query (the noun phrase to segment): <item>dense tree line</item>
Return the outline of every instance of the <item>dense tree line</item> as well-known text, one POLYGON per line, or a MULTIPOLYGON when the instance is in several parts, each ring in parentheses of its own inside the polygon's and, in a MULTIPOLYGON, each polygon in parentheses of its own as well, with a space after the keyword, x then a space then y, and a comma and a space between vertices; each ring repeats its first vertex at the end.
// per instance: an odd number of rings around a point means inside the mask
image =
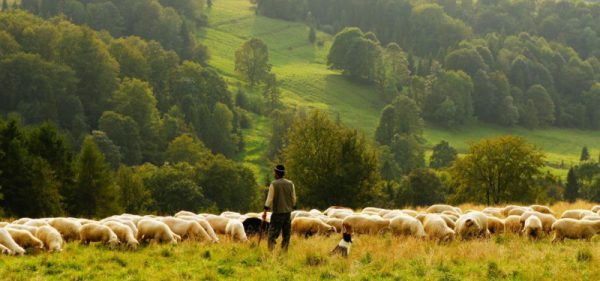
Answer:
MULTIPOLYGON (((110 159, 121 159, 124 164, 134 165, 146 162, 161 163, 168 143, 180 134, 189 133, 199 137, 212 151, 230 157, 239 150, 239 143, 243 142, 239 130, 239 122, 245 111, 235 105, 226 83, 214 69, 186 60, 181 62, 177 53, 163 48, 157 41, 147 41, 136 36, 116 39, 104 33, 98 33, 85 26, 78 26, 59 18, 45 20, 18 10, 0 14, 0 97, 3 101, 0 105, 0 110, 3 114, 18 113, 25 124, 33 124, 50 120, 69 133, 72 143, 76 146, 83 142, 83 137, 93 130, 105 132, 96 134, 95 138, 105 138, 102 148, 110 151, 110 143, 117 147, 110 159)), ((117 160, 112 166, 118 167, 117 160)))
POLYGON ((196 52, 203 52, 203 48, 196 45, 195 34, 196 29, 207 23, 203 10, 204 1, 184 0, 133 0, 119 1, 109 0, 95 1, 73 0, 25 0, 20 2, 20 8, 45 18, 49 18, 60 15, 78 25, 87 25, 96 30, 105 30, 115 37, 135 35, 148 40, 155 40, 168 50, 174 50, 184 59, 193 59, 196 52))
POLYGON ((543 1, 528 3, 504 1, 439 1, 433 4, 420 1, 388 0, 366 1, 336 1, 260 0, 256 9, 264 15, 292 20, 304 20, 314 22, 321 29, 336 35, 328 57, 328 64, 351 78, 373 82, 387 100, 391 101, 400 92, 414 99, 420 107, 425 120, 448 127, 460 126, 474 119, 506 126, 519 125, 529 128, 552 126, 600 129, 600 116, 597 109, 600 105, 599 74, 600 27, 594 19, 600 16, 600 3, 543 1))
POLYGON ((254 204, 258 194, 256 180, 252 171, 233 161, 212 153, 199 139, 187 134, 176 137, 169 145, 166 155, 168 162, 158 165, 148 163, 138 166, 120 165, 116 171, 112 169, 96 138, 91 135, 86 136, 78 152, 74 150, 67 137, 49 122, 38 126, 23 126, 18 120, 1 118, 0 124, 0 204, 3 215, 38 217, 64 215, 103 217, 122 212, 134 212, 173 213, 182 209, 215 211, 228 209, 247 210, 254 204))

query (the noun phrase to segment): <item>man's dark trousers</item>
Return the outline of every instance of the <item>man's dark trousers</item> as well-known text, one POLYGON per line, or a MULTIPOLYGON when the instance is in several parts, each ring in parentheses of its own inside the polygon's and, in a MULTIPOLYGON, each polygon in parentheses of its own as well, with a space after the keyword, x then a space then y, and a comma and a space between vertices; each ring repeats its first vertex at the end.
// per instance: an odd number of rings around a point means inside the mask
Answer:
POLYGON ((269 231, 268 248, 272 251, 276 243, 276 241, 279 236, 280 232, 282 233, 282 248, 284 252, 287 252, 289 244, 291 232, 291 224, 290 213, 273 213, 271 216, 269 231))

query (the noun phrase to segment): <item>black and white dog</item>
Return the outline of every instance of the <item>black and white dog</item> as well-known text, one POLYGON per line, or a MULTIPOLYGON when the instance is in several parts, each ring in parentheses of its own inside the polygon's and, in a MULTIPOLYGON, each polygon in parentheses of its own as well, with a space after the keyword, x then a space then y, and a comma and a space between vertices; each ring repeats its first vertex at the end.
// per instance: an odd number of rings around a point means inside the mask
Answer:
POLYGON ((344 257, 348 256, 352 243, 352 238, 350 233, 343 233, 343 237, 335 248, 332 250, 331 255, 339 254, 344 257))

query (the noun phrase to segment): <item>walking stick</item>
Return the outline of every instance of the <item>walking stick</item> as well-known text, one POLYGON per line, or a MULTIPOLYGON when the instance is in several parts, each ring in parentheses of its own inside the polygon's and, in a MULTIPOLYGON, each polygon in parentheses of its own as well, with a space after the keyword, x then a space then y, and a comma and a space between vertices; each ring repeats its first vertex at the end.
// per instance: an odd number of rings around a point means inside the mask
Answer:
POLYGON ((261 218, 261 222, 259 228, 259 234, 258 245, 259 247, 262 239, 264 228, 266 217, 266 211, 267 210, 263 211, 263 216, 261 218))

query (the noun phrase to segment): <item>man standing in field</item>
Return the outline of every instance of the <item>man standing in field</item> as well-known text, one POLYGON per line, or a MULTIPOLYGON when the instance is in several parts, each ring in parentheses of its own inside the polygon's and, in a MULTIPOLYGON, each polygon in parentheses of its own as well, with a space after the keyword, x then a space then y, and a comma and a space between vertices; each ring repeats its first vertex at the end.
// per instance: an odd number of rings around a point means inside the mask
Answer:
POLYGON ((275 248, 276 241, 281 231, 282 234, 282 250, 286 253, 289 245, 291 230, 291 223, 290 216, 296 205, 296 197, 294 184, 290 181, 284 178, 285 174, 285 169, 283 165, 277 165, 274 170, 275 180, 270 184, 267 197, 264 208, 263 220, 266 220, 266 212, 270 209, 272 210, 268 238, 268 247, 271 252, 275 248))

